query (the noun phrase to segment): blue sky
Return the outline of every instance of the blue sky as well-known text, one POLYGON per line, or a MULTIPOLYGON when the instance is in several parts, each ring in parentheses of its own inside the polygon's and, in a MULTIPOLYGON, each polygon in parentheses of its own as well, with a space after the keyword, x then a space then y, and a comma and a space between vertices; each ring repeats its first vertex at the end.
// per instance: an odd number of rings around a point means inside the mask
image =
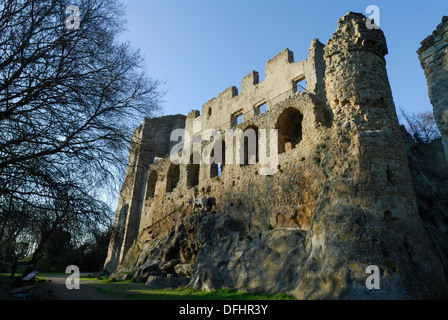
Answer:
POLYGON ((444 15, 448 15, 448 0, 408 1, 372 1, 349 0, 345 1, 241 0, 121 0, 127 7, 127 31, 122 38, 129 40, 132 46, 140 49, 145 58, 147 71, 153 78, 167 82, 161 88, 165 93, 162 114, 186 114, 192 109, 201 110, 202 105, 228 87, 234 85, 240 88, 242 78, 253 70, 259 71, 262 81, 266 62, 287 47, 294 52, 295 61, 306 59, 311 41, 317 37, 324 45, 336 30, 338 20, 349 11, 365 13, 367 6, 376 5, 380 10, 380 25, 386 36, 389 52, 386 57, 388 73, 397 108, 401 107, 410 112, 432 109, 428 96, 426 80, 416 52, 422 40, 432 33, 444 15))

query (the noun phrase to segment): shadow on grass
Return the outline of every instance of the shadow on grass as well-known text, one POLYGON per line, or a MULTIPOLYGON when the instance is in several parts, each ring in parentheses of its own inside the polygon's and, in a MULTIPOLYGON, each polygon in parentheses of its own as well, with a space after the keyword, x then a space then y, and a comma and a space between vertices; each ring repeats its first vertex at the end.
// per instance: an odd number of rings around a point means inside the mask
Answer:
POLYGON ((151 289, 140 283, 135 283, 130 281, 118 282, 110 282, 103 280, 94 280, 92 281, 87 281, 89 285, 97 288, 100 292, 128 300, 294 300, 294 298, 283 293, 276 294, 272 295, 263 293, 249 292, 244 292, 226 289, 222 289, 210 292, 195 290, 189 288, 169 289, 151 289))

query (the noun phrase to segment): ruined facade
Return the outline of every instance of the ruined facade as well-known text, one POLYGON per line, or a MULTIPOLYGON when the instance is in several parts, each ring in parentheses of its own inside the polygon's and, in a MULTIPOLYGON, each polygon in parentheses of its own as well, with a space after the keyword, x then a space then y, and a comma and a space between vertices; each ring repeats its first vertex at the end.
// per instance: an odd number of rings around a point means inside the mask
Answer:
MULTIPOLYGON (((408 148, 398 120, 386 69, 387 46, 383 31, 376 29, 367 29, 364 15, 350 12, 340 20, 337 30, 326 46, 313 39, 307 60, 296 62, 288 48, 266 63, 266 78, 260 83, 258 73, 254 71, 242 79, 241 92, 235 87, 230 87, 203 105, 201 112, 194 110, 186 116, 171 116, 145 120, 133 137, 127 174, 118 205, 114 234, 111 241, 105 267, 109 272, 132 274, 151 285, 170 274, 174 277, 187 276, 185 283, 195 288, 207 290, 226 287, 273 292, 283 291, 303 299, 338 298, 390 298, 447 297, 448 291, 446 251, 435 245, 419 215, 419 207, 408 162, 408 148), (226 134, 236 129, 252 129, 261 137, 262 130, 278 129, 278 137, 266 134, 267 144, 256 144, 256 156, 251 158, 244 146, 245 138, 241 138, 243 163, 234 163, 225 151, 222 163, 172 163, 169 150, 179 141, 170 141, 170 133, 177 128, 185 128, 192 137, 201 136, 208 129, 220 130, 225 148, 236 154, 238 138, 226 134), (384 278, 383 290, 374 292, 365 287, 367 265, 378 265, 384 278), (275 173, 260 174, 266 165, 258 156, 264 152, 278 156, 275 173), (198 211, 190 202, 202 196, 214 201, 198 211), (278 141, 278 150, 272 147, 272 136, 278 141)), ((191 148, 190 159, 218 152, 207 148, 207 141, 202 141, 200 150, 191 148)), ((441 228, 440 239, 447 239, 441 228)), ((446 165, 445 158, 438 164, 446 165)))
POLYGON ((434 114, 441 136, 447 160, 448 158, 448 16, 445 16, 437 27, 434 33, 421 42, 421 47, 418 51, 420 61, 425 73, 429 89, 429 96, 434 110, 434 114))
POLYGON ((241 94, 234 85, 203 105, 202 113, 194 109, 186 117, 171 116, 145 120, 143 125, 134 134, 127 174, 120 197, 115 224, 115 238, 111 243, 107 265, 116 266, 121 262, 130 246, 137 240, 144 241, 158 236, 173 226, 177 220, 194 212, 188 204, 188 199, 204 194, 216 198, 216 211, 234 212, 246 223, 248 228, 266 228, 270 226, 283 226, 308 227, 317 197, 316 173, 304 169, 313 162, 314 151, 321 138, 320 127, 329 126, 330 114, 326 107, 323 80, 325 65, 323 58, 323 45, 316 39, 311 45, 308 60, 294 62, 293 53, 288 48, 266 63, 266 78, 260 83, 258 73, 253 71, 241 81, 241 94), (226 129, 268 129, 267 144, 269 145, 270 129, 279 129, 280 146, 279 169, 289 174, 262 175, 258 172, 263 165, 259 163, 245 166, 238 163, 237 138, 233 142, 234 158, 231 165, 223 152, 224 166, 220 164, 173 164, 170 158, 170 150, 177 141, 170 141, 170 133, 177 128, 185 128, 191 137, 201 135, 209 128, 222 131, 223 147, 231 142, 225 140, 226 129), (201 132, 197 133, 193 130, 195 120, 199 122, 201 132), (243 118, 242 123, 236 123, 239 116, 243 118), (262 114, 261 106, 268 107, 262 114), (226 187, 233 191, 226 192, 226 187))

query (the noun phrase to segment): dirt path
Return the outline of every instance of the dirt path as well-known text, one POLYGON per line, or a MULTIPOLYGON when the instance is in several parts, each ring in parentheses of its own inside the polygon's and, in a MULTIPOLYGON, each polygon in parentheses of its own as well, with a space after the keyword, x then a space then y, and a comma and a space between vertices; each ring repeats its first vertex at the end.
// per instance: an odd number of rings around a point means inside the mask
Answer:
POLYGON ((67 277, 61 276, 47 276, 47 274, 44 278, 52 281, 48 281, 48 290, 51 290, 51 294, 49 298, 52 300, 122 300, 119 298, 102 293, 95 288, 89 285, 88 282, 81 280, 80 283, 80 289, 76 289, 68 290, 65 284, 67 277))

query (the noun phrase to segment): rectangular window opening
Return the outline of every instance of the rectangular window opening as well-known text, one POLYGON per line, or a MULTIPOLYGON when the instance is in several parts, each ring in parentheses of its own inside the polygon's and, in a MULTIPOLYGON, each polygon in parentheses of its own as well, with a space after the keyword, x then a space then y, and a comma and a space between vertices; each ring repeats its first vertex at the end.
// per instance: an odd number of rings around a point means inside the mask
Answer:
POLYGON ((237 116, 236 119, 236 124, 238 125, 242 123, 243 121, 243 114, 241 114, 237 116))
POLYGON ((259 116, 260 115, 267 111, 268 109, 266 101, 265 103, 264 103, 261 105, 257 107, 258 111, 259 116))
POLYGON ((300 78, 296 80, 294 80, 293 85, 293 89, 295 93, 298 92, 300 93, 306 90, 307 85, 307 81, 306 78, 300 78))
POLYGON ((243 121, 243 112, 241 111, 234 113, 231 120, 232 126, 235 126, 241 124, 243 121))

